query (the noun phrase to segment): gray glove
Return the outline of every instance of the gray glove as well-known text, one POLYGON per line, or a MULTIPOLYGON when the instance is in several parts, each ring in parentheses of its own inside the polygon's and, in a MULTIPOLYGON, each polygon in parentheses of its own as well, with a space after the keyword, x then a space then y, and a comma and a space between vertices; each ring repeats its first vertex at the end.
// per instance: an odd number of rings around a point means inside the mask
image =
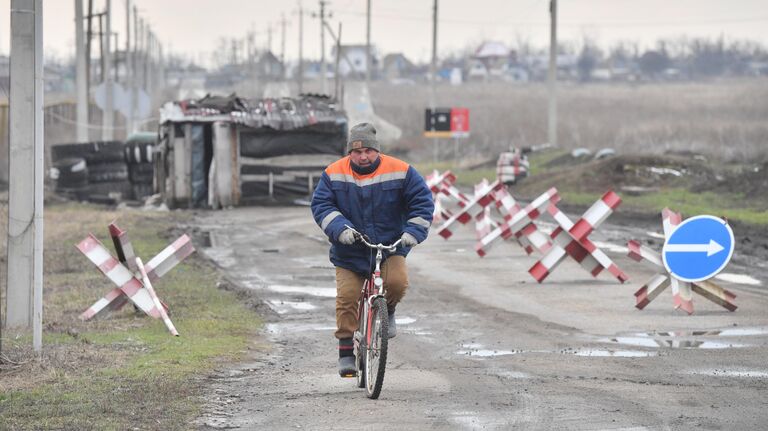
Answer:
POLYGON ((339 235, 338 240, 341 244, 349 245, 353 244, 356 240, 354 233, 355 232, 351 229, 347 228, 339 235))
POLYGON ((407 232, 404 232, 401 237, 401 244, 406 247, 412 247, 418 244, 417 240, 414 236, 407 232))

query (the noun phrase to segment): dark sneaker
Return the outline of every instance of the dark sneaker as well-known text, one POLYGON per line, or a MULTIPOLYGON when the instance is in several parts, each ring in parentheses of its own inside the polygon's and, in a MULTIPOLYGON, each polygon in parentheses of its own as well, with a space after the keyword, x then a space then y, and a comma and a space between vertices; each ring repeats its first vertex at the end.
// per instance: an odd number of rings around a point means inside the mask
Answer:
POLYGON ((341 377, 356 377, 356 370, 355 357, 353 356, 340 357, 338 363, 339 369, 339 373, 341 377))
POLYGON ((397 334, 397 329, 395 316, 395 312, 393 311, 388 313, 388 338, 394 338, 397 334))

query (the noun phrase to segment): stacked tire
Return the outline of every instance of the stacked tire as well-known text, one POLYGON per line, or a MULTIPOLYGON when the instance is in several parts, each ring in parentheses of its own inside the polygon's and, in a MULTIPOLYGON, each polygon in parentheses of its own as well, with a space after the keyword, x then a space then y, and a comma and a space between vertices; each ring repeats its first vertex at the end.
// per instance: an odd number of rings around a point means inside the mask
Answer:
POLYGON ((66 191, 66 195, 73 195, 80 199, 105 203, 115 203, 125 199, 133 199, 133 191, 129 176, 128 166, 125 161, 124 151, 125 145, 122 141, 101 141, 97 142, 57 145, 52 147, 52 156, 54 167, 58 168, 57 190, 66 191), (84 174, 80 173, 80 165, 74 163, 75 159, 85 160, 84 174), (87 177, 87 181, 82 180, 87 177))
POLYGON ((56 192, 72 199, 81 199, 87 188, 88 184, 88 172, 86 160, 81 157, 65 157, 53 163, 52 177, 56 180, 56 192))
POLYGON ((140 141, 129 141, 126 145, 124 151, 124 158, 127 165, 128 173, 128 178, 131 185, 134 199, 141 200, 154 193, 153 182, 154 176, 153 153, 154 144, 152 142, 140 141))

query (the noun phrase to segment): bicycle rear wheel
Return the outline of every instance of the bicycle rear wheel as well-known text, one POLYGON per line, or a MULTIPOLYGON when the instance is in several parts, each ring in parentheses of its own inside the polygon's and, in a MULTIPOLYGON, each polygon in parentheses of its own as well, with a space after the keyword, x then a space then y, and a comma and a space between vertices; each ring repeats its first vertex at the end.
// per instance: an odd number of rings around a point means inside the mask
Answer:
POLYGON ((380 297, 374 300, 370 310, 371 315, 370 332, 370 342, 366 345, 365 354, 365 383, 367 396, 372 399, 377 399, 382 388, 386 365, 388 341, 388 320, 387 307, 385 299, 380 297))

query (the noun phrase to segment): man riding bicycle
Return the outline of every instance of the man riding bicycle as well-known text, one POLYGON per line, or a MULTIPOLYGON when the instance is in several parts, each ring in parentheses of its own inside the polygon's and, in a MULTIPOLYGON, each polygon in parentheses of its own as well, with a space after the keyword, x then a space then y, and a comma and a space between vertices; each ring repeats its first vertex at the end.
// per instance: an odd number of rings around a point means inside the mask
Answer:
POLYGON ((353 346, 353 334, 357 327, 357 307, 363 281, 372 270, 373 259, 368 248, 356 243, 355 233, 348 226, 367 236, 372 243, 390 244, 402 238, 401 247, 384 261, 382 268, 389 318, 389 338, 396 336, 395 307, 403 297, 408 286, 407 268, 405 258, 412 247, 426 239, 431 224, 434 205, 431 193, 421 175, 410 165, 393 157, 381 154, 375 128, 370 123, 361 123, 351 128, 347 145, 348 155, 328 166, 314 192, 311 207, 314 219, 331 241, 330 260, 335 266, 337 287, 336 308, 337 329, 335 335, 339 342, 339 372, 341 376, 354 375, 356 369, 353 346))

